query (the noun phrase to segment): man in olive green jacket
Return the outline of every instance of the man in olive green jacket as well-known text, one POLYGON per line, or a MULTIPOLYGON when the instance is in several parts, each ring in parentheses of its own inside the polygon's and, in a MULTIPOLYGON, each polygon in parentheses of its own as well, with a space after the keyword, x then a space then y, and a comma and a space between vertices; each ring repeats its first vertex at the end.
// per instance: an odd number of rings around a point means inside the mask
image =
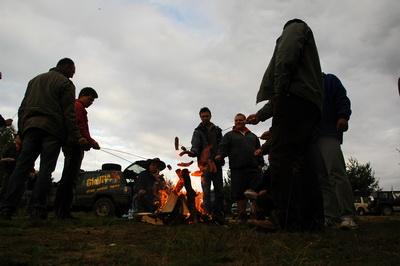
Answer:
POLYGON ((3 218, 10 218, 15 211, 24 191, 26 178, 30 170, 40 154, 40 167, 29 204, 28 209, 32 218, 46 219, 47 215, 46 206, 47 197, 51 184, 51 175, 55 168, 61 146, 67 143, 78 143, 83 144, 87 143, 86 139, 82 138, 76 123, 74 107, 75 97, 75 87, 69 78, 72 78, 75 72, 75 66, 73 61, 69 58, 65 58, 60 60, 55 68, 50 69, 50 71, 39 75, 30 81, 18 112, 19 117, 18 122, 18 141, 22 141, 22 148, 17 160, 16 166, 11 176, 7 187, 7 191, 0 205, 0 213, 3 218))
POLYGON ((271 191, 276 208, 275 215, 276 221, 283 229, 294 230, 311 230, 319 227, 323 219, 322 206, 322 198, 318 183, 316 174, 311 171, 309 154, 315 130, 321 115, 323 95, 323 83, 318 53, 312 32, 306 23, 298 19, 287 21, 281 35, 277 41, 272 58, 264 75, 257 97, 257 103, 266 100, 267 104, 255 114, 249 115, 247 122, 253 124, 272 118, 272 126, 270 130, 272 135, 269 159, 272 178, 271 191))

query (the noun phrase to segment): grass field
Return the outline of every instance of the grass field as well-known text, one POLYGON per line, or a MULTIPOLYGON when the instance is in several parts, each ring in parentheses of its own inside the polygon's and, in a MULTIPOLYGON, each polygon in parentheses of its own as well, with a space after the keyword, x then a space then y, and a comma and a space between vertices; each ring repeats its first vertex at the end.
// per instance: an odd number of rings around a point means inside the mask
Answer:
POLYGON ((400 216, 381 217, 375 216, 361 217, 358 221, 360 229, 351 231, 343 231, 336 229, 328 229, 319 234, 301 233, 265 233, 245 225, 232 224, 224 226, 200 224, 173 226, 158 226, 114 218, 100 218, 84 213, 77 213, 79 221, 59 221, 51 217, 47 221, 36 223, 21 215, 10 221, 0 221, 0 265, 7 265, 178 265, 182 266, 187 265, 400 265, 400 216))

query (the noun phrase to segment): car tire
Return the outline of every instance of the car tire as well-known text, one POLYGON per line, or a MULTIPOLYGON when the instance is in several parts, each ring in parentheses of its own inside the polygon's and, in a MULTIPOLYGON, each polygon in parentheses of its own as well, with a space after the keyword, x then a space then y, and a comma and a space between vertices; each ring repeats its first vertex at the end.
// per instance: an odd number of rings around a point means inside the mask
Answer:
POLYGON ((366 215, 365 214, 365 210, 362 208, 358 208, 357 211, 357 215, 362 216, 366 215))
POLYGON ((102 165, 102 170, 108 170, 121 171, 122 167, 121 169, 121 165, 113 163, 106 163, 102 165))
POLYGON ((97 200, 94 205, 94 211, 97 216, 103 217, 107 217, 114 216, 115 214, 115 206, 112 200, 108 198, 104 197, 102 197, 97 200))
POLYGON ((392 214, 393 210, 392 207, 388 206, 383 206, 382 209, 382 215, 387 216, 393 215, 392 214))

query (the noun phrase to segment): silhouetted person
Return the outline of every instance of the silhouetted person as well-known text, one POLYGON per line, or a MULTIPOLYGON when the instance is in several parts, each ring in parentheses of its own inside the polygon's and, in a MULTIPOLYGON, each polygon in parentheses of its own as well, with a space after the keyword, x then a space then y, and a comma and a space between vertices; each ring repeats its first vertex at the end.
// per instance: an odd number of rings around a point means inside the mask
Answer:
POLYGON ((22 141, 22 148, 17 161, 16 166, 10 178, 6 193, 0 204, 0 213, 3 218, 9 219, 15 211, 25 189, 25 182, 34 163, 40 154, 40 167, 36 182, 35 182, 28 208, 31 218, 45 219, 47 216, 46 203, 49 190, 51 186, 51 175, 55 168, 61 146, 67 142, 86 144, 86 139, 82 138, 76 123, 74 108, 75 94, 75 87, 70 79, 75 74, 75 66, 73 61, 67 57, 59 61, 56 67, 49 70, 49 72, 41 74, 31 80, 28 84, 26 92, 18 111, 18 134, 22 141))
POLYGON ((323 74, 325 91, 322 118, 320 125, 319 136, 317 144, 319 153, 315 154, 322 156, 322 159, 314 161, 319 162, 318 171, 324 202, 324 206, 325 226, 331 226, 338 225, 339 227, 347 229, 356 229, 358 227, 353 218, 355 213, 354 202, 354 198, 351 185, 347 176, 345 163, 342 152, 341 147, 343 140, 343 132, 348 131, 348 123, 351 113, 351 104, 350 100, 347 96, 346 90, 338 78, 332 74, 323 74))
POLYGON ((76 143, 70 143, 69 145, 65 145, 62 149, 65 157, 64 162, 64 166, 61 179, 58 186, 54 205, 56 217, 61 218, 59 219, 73 218, 70 212, 73 199, 73 192, 80 169, 84 155, 84 151, 91 148, 96 149, 100 149, 99 144, 91 136, 89 130, 87 113, 86 109, 91 105, 98 96, 97 92, 92 87, 85 87, 80 92, 78 98, 75 102, 75 107, 76 119, 81 135, 88 141, 88 145, 82 146, 76 143))
POLYGON ((217 155, 218 146, 222 138, 222 130, 217 126, 211 122, 211 112, 209 108, 205 107, 200 109, 199 114, 201 122, 195 130, 194 130, 191 142, 192 146, 190 150, 189 156, 197 157, 198 164, 200 169, 203 173, 201 179, 201 183, 203 194, 203 208, 214 217, 212 218, 219 223, 224 223, 223 200, 224 202, 222 168, 223 162, 215 162, 213 158, 217 155), (214 187, 214 203, 211 202, 211 182, 214 187))
POLYGON ((255 151, 260 148, 260 143, 257 136, 245 126, 246 116, 240 113, 235 116, 233 130, 225 134, 219 146, 218 155, 214 158, 218 161, 223 160, 223 158, 228 157, 229 159, 229 166, 231 173, 231 198, 237 202, 239 218, 239 222, 243 222, 247 221, 247 215, 246 210, 247 204, 247 200, 245 196, 245 191, 248 190, 254 191, 257 187, 261 179, 262 174, 261 169, 264 165, 264 161, 262 155, 256 156, 255 151))
POLYGON ((165 163, 158 158, 150 159, 146 161, 144 166, 146 170, 140 173, 134 187, 134 201, 135 206, 139 212, 152 212, 156 211, 159 206, 159 190, 165 187, 165 181, 164 177, 160 173, 160 171, 164 170, 166 167, 165 163))
POLYGON ((319 227, 323 218, 322 198, 316 174, 311 170, 310 145, 315 137, 315 129, 319 122, 322 108, 323 90, 322 75, 317 48, 314 39, 312 31, 306 23, 298 19, 292 19, 285 24, 281 35, 277 41, 272 58, 264 75, 257 97, 257 102, 269 101, 258 113, 248 116, 248 123, 256 124, 272 117, 272 127, 270 131, 272 136, 269 159, 271 175, 271 191, 276 209, 273 215, 281 228, 291 230, 312 230, 319 227))

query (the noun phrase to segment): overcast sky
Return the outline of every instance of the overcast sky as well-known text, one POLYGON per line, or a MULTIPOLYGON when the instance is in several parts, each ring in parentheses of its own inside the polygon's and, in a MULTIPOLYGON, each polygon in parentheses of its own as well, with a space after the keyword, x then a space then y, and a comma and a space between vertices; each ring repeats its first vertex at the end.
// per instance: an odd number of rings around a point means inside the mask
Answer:
MULTIPOLYGON (((275 42, 287 20, 294 18, 304 19, 313 30, 324 72, 336 74, 345 86, 352 103, 352 115, 342 148, 346 159, 353 157, 363 164, 370 162, 381 187, 400 190, 400 153, 395 150, 400 147, 400 99, 397 89, 397 81, 400 75, 400 0, 343 0, 331 1, 303 0, 255 1, 230 0, 188 1, 102 0, 68 1, 46 0, 0 0, 0 67, 3 77, 0 81, 0 113, 6 118, 14 117, 24 94, 28 81, 36 75, 47 71, 63 57, 71 57, 76 63, 76 73, 72 80, 78 91, 88 85, 98 90, 99 98, 88 110, 91 133, 101 147, 115 149, 148 158, 159 157, 176 168, 176 163, 180 161, 174 149, 174 137, 179 136, 183 145, 189 146, 193 130, 199 123, 198 110, 207 105, 212 111, 212 121, 223 129, 232 126, 234 115, 239 112, 250 114, 262 107, 263 103, 256 105, 255 100, 263 74, 272 55, 275 42)), ((86 170, 100 169, 102 163, 114 162, 126 167, 130 163, 100 151, 92 151, 86 153, 82 168, 86 170)), ((270 121, 249 128, 258 135, 270 127, 270 121)), ((60 177, 63 156, 61 154, 54 177, 56 181, 60 177)), ((113 152, 130 161, 141 159, 131 155, 113 152)), ((166 176, 173 178, 174 172, 164 171, 166 176)))

